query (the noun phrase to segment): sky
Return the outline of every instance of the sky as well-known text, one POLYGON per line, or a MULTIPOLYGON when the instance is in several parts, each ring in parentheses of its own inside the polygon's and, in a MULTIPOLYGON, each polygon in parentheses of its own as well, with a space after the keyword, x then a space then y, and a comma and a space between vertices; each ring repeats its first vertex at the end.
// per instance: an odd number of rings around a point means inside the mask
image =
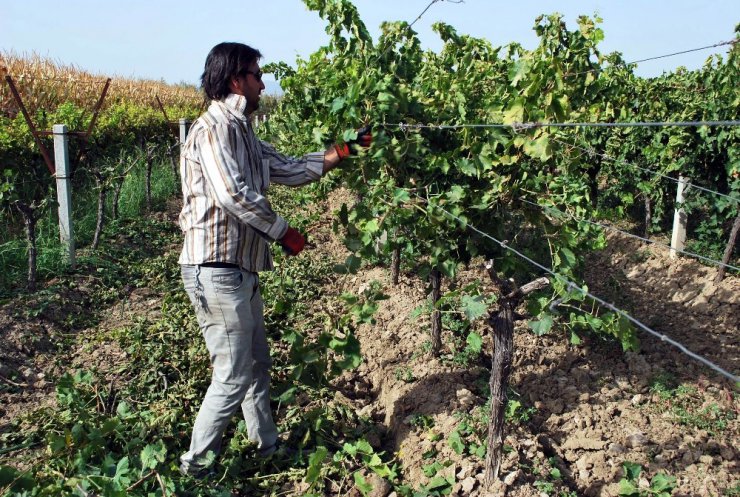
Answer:
MULTIPOLYGON (((222 41, 239 41, 258 48, 264 55, 263 63, 281 61, 294 65, 297 57, 305 58, 328 42, 324 22, 300 0, 243 0, 237 1, 151 0, 0 0, 0 50, 24 54, 34 53, 96 74, 197 84, 207 54, 211 47, 222 41)), ((600 45, 602 52, 620 51, 627 62, 705 46, 733 39, 735 26, 740 22, 740 0, 517 0, 465 0, 460 3, 438 0, 414 25, 424 48, 438 51, 442 44, 430 26, 439 20, 454 26, 459 33, 488 39, 495 46, 519 41, 525 48, 535 48, 537 39, 532 29, 537 15, 558 12, 563 14, 570 29, 575 29, 577 16, 599 14, 606 39, 600 45)), ((403 20, 413 23, 432 0, 354 0, 361 17, 375 39, 382 21, 403 20)), ((729 47, 723 46, 639 64, 636 74, 646 77, 656 76, 681 66, 696 70, 713 53, 725 54, 729 47)), ((265 79, 268 93, 279 93, 279 86, 266 74, 265 79)))

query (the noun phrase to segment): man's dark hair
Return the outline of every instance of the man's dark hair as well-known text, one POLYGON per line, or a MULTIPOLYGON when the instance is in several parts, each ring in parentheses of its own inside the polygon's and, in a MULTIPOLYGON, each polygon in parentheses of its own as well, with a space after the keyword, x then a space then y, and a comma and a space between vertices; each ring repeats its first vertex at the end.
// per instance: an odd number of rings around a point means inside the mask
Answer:
POLYGON ((241 43, 223 42, 213 47, 207 56, 204 71, 201 77, 201 85, 209 99, 216 100, 224 98, 231 92, 229 84, 233 77, 245 75, 250 65, 260 59, 262 55, 258 50, 241 43))

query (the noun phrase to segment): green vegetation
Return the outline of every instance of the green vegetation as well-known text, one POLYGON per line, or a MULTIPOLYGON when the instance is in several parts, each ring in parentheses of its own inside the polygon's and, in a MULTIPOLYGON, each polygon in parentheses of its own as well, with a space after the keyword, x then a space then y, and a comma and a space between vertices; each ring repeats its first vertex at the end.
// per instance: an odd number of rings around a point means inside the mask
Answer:
MULTIPOLYGON (((438 274, 451 280, 475 257, 493 258, 497 273, 520 282, 531 279, 534 271, 508 250, 467 229, 472 224, 577 282, 586 252, 604 247, 603 233, 570 217, 640 219, 648 205, 652 213, 646 231, 664 231, 673 207, 673 185, 634 171, 626 162, 647 166, 664 175, 688 174, 696 182, 730 196, 720 201, 697 196, 687 201, 695 247, 716 254, 726 239, 740 193, 738 129, 671 128, 616 131, 548 128, 428 129, 413 124, 517 123, 527 121, 624 121, 722 119, 737 115, 737 43, 726 60, 714 58, 700 71, 683 71, 644 81, 616 54, 601 54, 599 20, 581 17, 576 30, 569 30, 558 15, 539 17, 534 25, 541 43, 531 52, 516 44, 494 48, 488 41, 458 34, 449 24, 434 25, 445 46, 440 53, 425 52, 407 23, 384 23, 380 40, 372 41, 352 4, 345 0, 304 0, 327 21, 331 42, 293 70, 281 64, 273 67, 286 92, 266 130, 279 147, 300 154, 338 140, 352 140, 359 125, 373 123, 375 142, 369 152, 312 188, 271 190, 271 200, 302 232, 326 215, 309 207, 340 182, 349 185, 357 202, 342 207, 334 225, 352 254, 340 265, 324 259, 276 257, 276 272, 262 277, 268 331, 275 357, 273 399, 281 431, 298 453, 259 461, 242 422, 233 426, 212 477, 202 482, 180 476, 176 467, 209 377, 208 358, 177 272, 177 229, 171 222, 146 219, 145 164, 135 158, 157 149, 152 209, 159 209, 178 187, 166 154, 174 141, 159 111, 119 101, 104 112, 89 146, 77 164, 73 187, 79 194, 75 215, 82 249, 78 273, 64 273, 50 193, 51 179, 19 116, 0 116, 0 261, 6 269, 0 277, 0 296, 15 295, 25 272, 18 206, 29 205, 38 217, 39 275, 50 280, 44 290, 19 297, 17 314, 25 319, 56 318, 71 335, 54 344, 63 352, 85 342, 88 353, 112 343, 114 357, 54 377, 57 405, 30 412, 0 435, 0 491, 10 496, 83 495, 279 495, 301 484, 306 495, 340 494, 353 484, 363 495, 370 492, 370 474, 385 479, 401 497, 449 495, 455 478, 444 474, 449 461, 436 461, 436 448, 423 454, 428 481, 417 490, 403 484, 395 458, 383 451, 373 425, 337 400, 331 381, 362 362, 356 327, 371 322, 383 294, 377 283, 358 294, 321 295, 324 283, 400 252, 403 264, 424 278, 438 274), (100 249, 88 250, 94 229, 95 177, 103 172, 109 182, 121 171, 119 158, 136 165, 122 184, 119 217, 107 224, 100 249), (98 322, 106 307, 118 302, 123 309, 132 290, 146 287, 156 292, 162 311, 83 338, 73 334, 98 322), (66 292, 82 287, 83 275, 94 282, 76 309, 94 311, 56 313, 73 299, 66 292), (525 206, 519 199, 537 201, 545 210, 525 206), (692 99, 699 89, 706 100, 692 99)), ((600 310, 561 278, 554 278, 550 289, 532 295, 527 304, 531 330, 538 336, 561 328, 575 345, 586 332, 615 337, 627 350, 639 346, 627 321, 600 310)), ((475 325, 493 302, 477 284, 452 289, 418 313, 440 314, 447 333, 444 353, 427 340, 417 350, 439 354, 443 363, 461 368, 477 367, 485 344, 475 325)), ((652 383, 661 407, 689 426, 720 433, 735 416, 716 405, 701 405, 696 392, 663 375, 652 383)), ((483 459, 485 455, 489 405, 459 415, 457 427, 449 433, 436 433, 432 416, 418 413, 408 421, 435 441, 444 437, 455 454, 483 459)), ((669 495, 676 484, 670 476, 654 475, 648 489, 637 486, 642 467, 626 463, 621 495, 669 495)), ((90 118, 79 105, 66 103, 34 115, 40 128, 64 121, 73 129, 85 128, 90 118)), ((537 461, 538 490, 569 497, 556 464, 537 461)), ((511 394, 505 416, 509 423, 528 423, 536 411, 511 394)), ((413 370, 400 365, 396 379, 414 382, 413 370)))
POLYGON ((619 495, 627 497, 647 497, 651 496, 660 497, 670 497, 676 487, 676 478, 662 473, 658 473, 649 480, 649 487, 645 488, 641 488, 639 484, 639 479, 643 469, 641 465, 625 461, 622 465, 625 475, 619 482, 620 486, 619 495))
MULTIPOLYGON (((306 495, 323 495, 325 484, 351 476, 360 488, 367 488, 360 468, 393 482, 399 477, 392 459, 363 440, 374 429, 345 406, 334 401, 328 380, 338 373, 359 363, 359 348, 353 333, 355 324, 371 319, 374 299, 382 297, 374 286, 360 296, 344 295, 335 316, 314 316, 306 310, 320 300, 319 286, 333 274, 327 261, 278 257, 279 270, 263 277, 265 299, 273 305, 266 312, 268 331, 275 352, 274 399, 282 432, 290 435, 287 445, 301 449, 297 455, 280 455, 266 461, 257 459, 254 447, 248 442, 243 422, 226 435, 228 442, 215 468, 214 478, 201 482, 179 476, 176 459, 186 450, 187 436, 209 378, 208 360, 189 301, 181 288, 177 263, 177 231, 172 223, 133 219, 111 224, 106 235, 119 241, 121 252, 100 266, 96 276, 106 283, 97 294, 122 297, 114 290, 125 283, 151 289, 161 296, 161 313, 149 318, 143 316, 122 327, 85 338, 89 353, 108 343, 116 344, 116 360, 68 373, 56 379, 57 408, 42 408, 19 419, 17 429, 0 435, 3 448, 30 447, 19 459, 9 458, 0 469, 0 484, 12 495, 70 495, 82 491, 99 495, 223 495, 227 488, 245 494, 273 494, 295 478, 303 478, 309 486, 306 495), (130 271, 128 275, 118 273, 118 263, 130 271)), ((106 250, 98 255, 103 261, 115 252, 106 250)), ((74 274, 63 280, 74 285, 74 274)))
MULTIPOLYGON (((355 129, 366 123, 374 126, 374 144, 369 153, 338 173, 359 199, 339 213, 347 247, 353 252, 347 270, 357 269, 361 259, 373 260, 396 251, 424 278, 438 274, 450 278, 476 255, 494 259, 497 271, 520 282, 530 280, 534 270, 515 255, 467 228, 470 224, 523 252, 567 278, 578 281, 585 253, 605 245, 602 231, 572 218, 645 219, 643 209, 650 209, 648 232, 669 229, 674 206, 675 184, 634 168, 631 163, 667 176, 688 175, 696 182, 730 196, 719 199, 695 194, 685 203, 692 219, 692 241, 717 248, 726 243, 740 196, 738 128, 670 128, 608 129, 518 128, 444 129, 415 127, 429 122, 450 127, 472 123, 656 121, 732 119, 737 109, 737 44, 726 59, 712 58, 701 71, 681 71, 648 80, 636 77, 618 53, 604 55, 598 47, 604 36, 597 18, 579 17, 577 29, 569 30, 559 15, 540 16, 533 26, 541 41, 531 52, 516 44, 496 48, 485 40, 463 35, 441 22, 433 26, 445 45, 438 54, 422 50, 415 32, 404 22, 383 24, 380 39, 372 40, 351 2, 340 0, 305 0, 327 21, 331 42, 293 69, 281 64, 270 67, 286 92, 268 130, 274 140, 300 153, 331 142, 355 138, 355 129), (517 199, 536 202, 545 209, 532 208, 517 199), (699 89, 709 98, 695 98, 699 89)), ((539 335, 563 328, 577 345, 585 332, 616 337, 627 350, 639 346, 629 322, 599 308, 561 278, 553 278, 550 292, 534 294, 530 300, 531 328, 539 335), (549 304, 558 300, 562 313, 555 314, 549 304)), ((433 337, 432 352, 441 353, 433 337)))
POLYGON ((736 419, 736 412, 731 408, 724 408, 716 402, 707 403, 704 398, 695 387, 680 384, 669 374, 659 374, 653 380, 650 391, 658 396, 658 401, 654 406, 661 412, 669 412, 678 423, 695 428, 701 429, 713 434, 720 433, 726 430, 729 424, 736 419))

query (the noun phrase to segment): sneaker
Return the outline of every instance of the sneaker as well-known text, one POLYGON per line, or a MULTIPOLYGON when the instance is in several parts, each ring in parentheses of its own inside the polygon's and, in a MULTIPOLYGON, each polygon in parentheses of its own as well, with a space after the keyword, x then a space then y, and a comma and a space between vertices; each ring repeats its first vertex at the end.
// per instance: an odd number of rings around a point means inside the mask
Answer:
POLYGON ((257 455, 261 458, 268 458, 277 453, 279 449, 284 449, 283 442, 279 439, 271 446, 259 449, 258 448, 257 455))
POLYGON ((279 457, 285 457, 292 458, 298 456, 304 456, 309 454, 309 451, 305 449, 301 450, 295 448, 287 445, 284 441, 278 439, 276 443, 272 446, 261 449, 258 450, 257 454, 260 458, 279 457))
POLYGON ((202 467, 189 465, 183 462, 179 466, 179 472, 184 476, 189 476, 195 479, 199 480, 207 478, 215 475, 215 470, 211 467, 202 467))

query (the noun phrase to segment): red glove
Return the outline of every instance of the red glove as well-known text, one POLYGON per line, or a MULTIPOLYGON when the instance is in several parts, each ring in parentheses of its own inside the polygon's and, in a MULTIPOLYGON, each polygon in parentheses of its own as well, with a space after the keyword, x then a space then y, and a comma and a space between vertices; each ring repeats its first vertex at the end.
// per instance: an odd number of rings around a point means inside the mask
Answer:
POLYGON ((334 145, 335 150, 339 158, 343 160, 357 153, 356 148, 358 146, 366 149, 370 147, 372 143, 371 125, 367 125, 357 131, 357 139, 344 143, 334 145))
POLYGON ((294 256, 301 252, 305 245, 305 238, 300 232, 289 226, 285 234, 279 241, 280 244, 288 255, 294 256))

